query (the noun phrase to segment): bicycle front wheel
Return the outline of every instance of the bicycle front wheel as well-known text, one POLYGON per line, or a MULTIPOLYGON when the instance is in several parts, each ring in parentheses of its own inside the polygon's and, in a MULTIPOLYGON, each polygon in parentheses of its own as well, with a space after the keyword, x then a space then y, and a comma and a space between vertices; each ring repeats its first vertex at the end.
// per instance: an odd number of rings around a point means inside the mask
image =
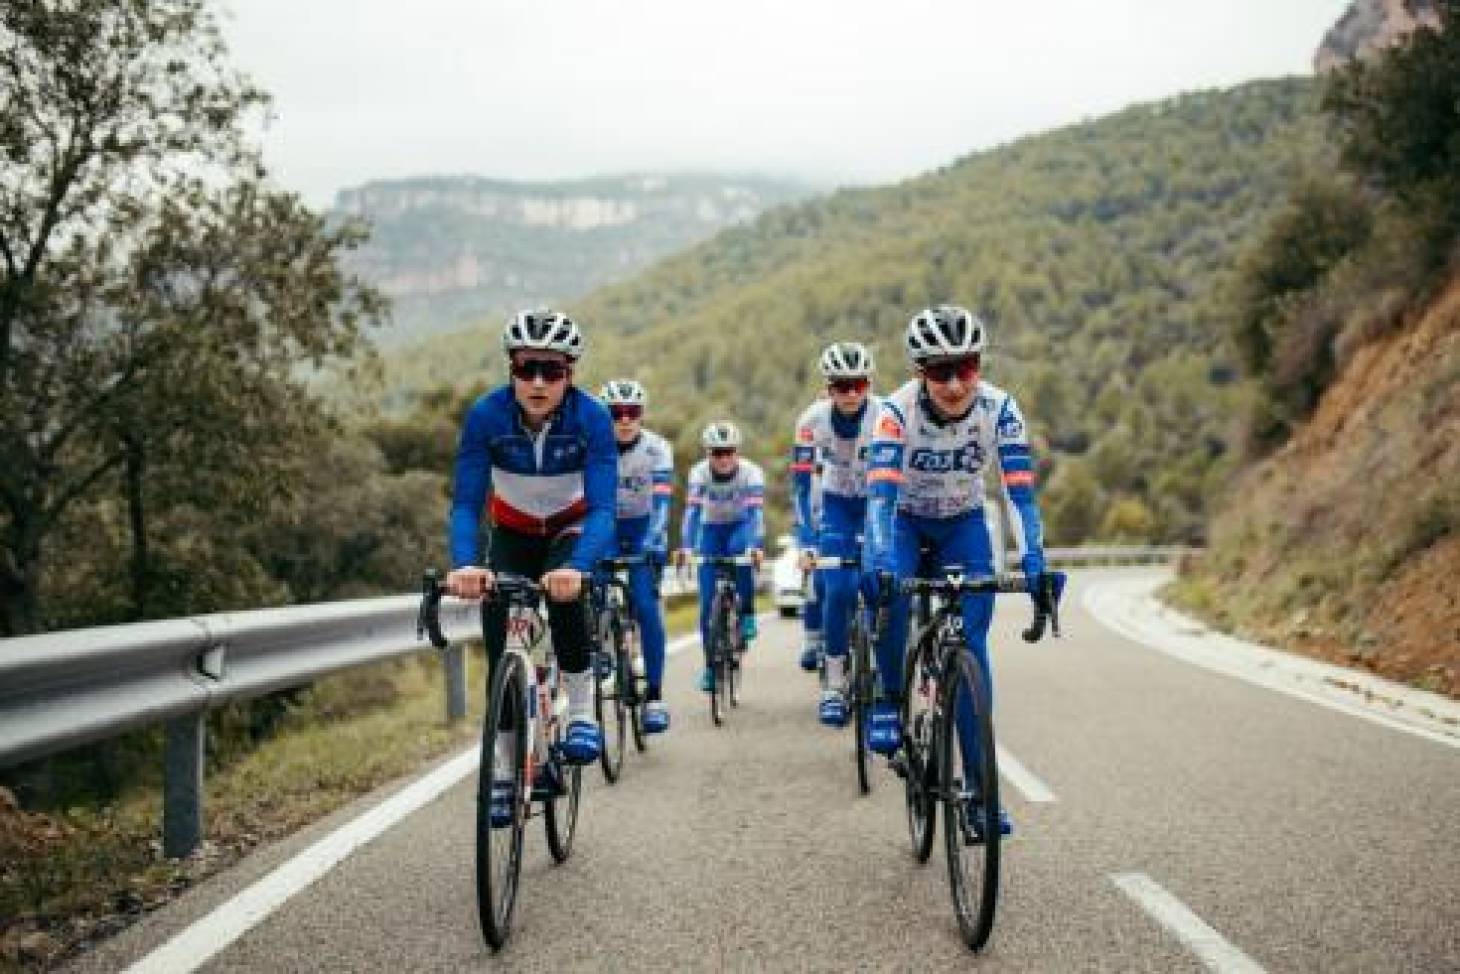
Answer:
POLYGON ((872 681, 868 635, 863 616, 864 609, 859 599, 856 603, 850 634, 848 688, 851 716, 854 727, 854 754, 860 793, 864 795, 870 793, 870 753, 867 746, 865 720, 872 701, 872 681))
POLYGON ((494 668, 483 730, 477 799, 476 832, 476 886, 479 922, 486 942, 495 953, 508 939, 517 888, 529 789, 526 766, 528 729, 527 696, 527 676, 521 656, 507 652, 494 668))
POLYGON ((631 623, 625 629, 619 662, 620 672, 620 688, 626 699, 630 720, 629 722, 636 750, 641 753, 647 750, 648 736, 644 729, 643 722, 647 691, 647 677, 635 675, 633 664, 636 647, 642 652, 637 633, 637 627, 631 623))
POLYGON ((599 645, 595 655, 595 661, 607 660, 612 671, 608 676, 601 676, 602 670, 595 666, 594 679, 594 696, 595 714, 603 733, 603 747, 600 754, 600 765, 605 778, 611 785, 619 779, 623 764, 628 727, 624 689, 626 675, 624 669, 626 654, 623 649, 623 630, 614 615, 606 612, 601 620, 599 645))
POLYGON ((1001 834, 996 757, 987 683, 977 662, 960 647, 942 688, 941 773, 946 848, 952 897, 961 935, 970 949, 977 952, 986 944, 992 929, 998 892, 1001 834), (959 747, 958 708, 972 708, 973 748, 959 747), (965 759, 965 749, 973 753, 965 759))

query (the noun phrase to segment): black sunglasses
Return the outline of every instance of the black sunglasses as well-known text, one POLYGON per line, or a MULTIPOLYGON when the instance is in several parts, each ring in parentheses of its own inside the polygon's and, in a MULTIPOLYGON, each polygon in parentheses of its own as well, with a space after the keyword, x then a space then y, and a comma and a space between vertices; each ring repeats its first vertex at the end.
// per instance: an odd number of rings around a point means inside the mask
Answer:
POLYGON ((523 381, 532 381, 540 377, 546 382, 556 382, 565 378, 571 370, 569 365, 565 363, 547 360, 529 359, 512 363, 510 369, 512 376, 523 381))

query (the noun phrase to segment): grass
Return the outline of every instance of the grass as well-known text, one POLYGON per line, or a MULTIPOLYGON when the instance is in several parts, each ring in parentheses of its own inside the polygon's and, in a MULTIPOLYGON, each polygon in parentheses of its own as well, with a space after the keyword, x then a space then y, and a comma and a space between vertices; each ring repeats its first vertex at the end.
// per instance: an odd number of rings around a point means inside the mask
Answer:
MULTIPOLYGON (((479 648, 468 655, 468 718, 452 726, 444 721, 444 678, 438 655, 431 653, 348 671, 319 681, 293 698, 263 743, 209 767, 205 797, 206 840, 198 852, 181 862, 162 858, 160 846, 161 796, 155 771, 107 805, 78 805, 40 815, 0 804, 0 972, 44 970, 128 925, 140 915, 163 904, 194 883, 234 863, 257 845, 289 834, 383 784, 419 769, 423 764, 477 738, 484 704, 485 660, 479 648)), ((665 615, 671 635, 691 630, 698 607, 691 598, 673 601, 665 615)), ((237 715, 218 714, 209 722, 237 720, 237 715)))

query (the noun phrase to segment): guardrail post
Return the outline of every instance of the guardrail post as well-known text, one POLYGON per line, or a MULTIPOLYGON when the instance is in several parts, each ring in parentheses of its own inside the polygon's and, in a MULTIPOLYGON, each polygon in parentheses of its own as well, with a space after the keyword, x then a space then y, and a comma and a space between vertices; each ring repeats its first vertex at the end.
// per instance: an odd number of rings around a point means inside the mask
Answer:
POLYGON ((191 854, 202 840, 203 780, 205 763, 206 711, 169 720, 166 726, 164 764, 163 854, 170 858, 182 858, 191 854))
POLYGON ((445 676, 446 702, 446 718, 448 722, 453 723, 463 719, 467 713, 466 695, 465 648, 461 642, 453 642, 442 651, 445 676))

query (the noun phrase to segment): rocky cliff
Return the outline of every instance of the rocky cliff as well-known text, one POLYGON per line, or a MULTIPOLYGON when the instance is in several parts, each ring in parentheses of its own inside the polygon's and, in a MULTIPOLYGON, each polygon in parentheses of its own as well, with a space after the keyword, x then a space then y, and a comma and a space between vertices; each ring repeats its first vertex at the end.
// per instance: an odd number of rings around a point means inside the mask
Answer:
POLYGON ((809 188, 785 181, 750 177, 637 174, 567 182, 522 183, 471 177, 438 177, 373 183, 339 192, 335 212, 368 220, 373 228, 371 242, 353 259, 354 267, 396 299, 396 327, 390 339, 398 340, 448 330, 528 304, 567 302, 599 285, 621 279, 656 260, 706 238, 724 226, 748 220, 768 208, 807 195, 809 188))
POLYGON ((1314 58, 1315 71, 1322 73, 1358 57, 1369 57, 1391 45, 1421 24, 1435 26, 1438 22, 1434 0, 1354 0, 1346 12, 1324 37, 1314 58))

